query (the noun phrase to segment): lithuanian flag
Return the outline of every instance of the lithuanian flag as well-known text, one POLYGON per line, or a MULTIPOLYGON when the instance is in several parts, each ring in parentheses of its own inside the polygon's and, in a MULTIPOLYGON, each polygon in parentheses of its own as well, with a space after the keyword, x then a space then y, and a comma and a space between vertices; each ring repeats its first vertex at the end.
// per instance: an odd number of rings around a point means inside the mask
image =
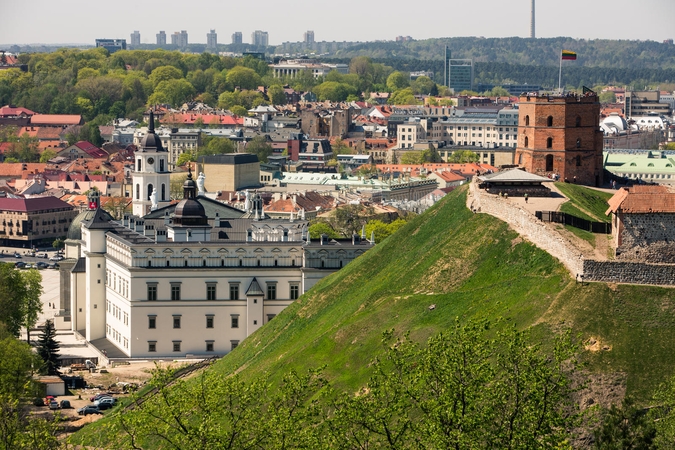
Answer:
POLYGON ((575 60, 577 59, 577 55, 575 52, 567 50, 562 50, 561 59, 564 60, 575 60))

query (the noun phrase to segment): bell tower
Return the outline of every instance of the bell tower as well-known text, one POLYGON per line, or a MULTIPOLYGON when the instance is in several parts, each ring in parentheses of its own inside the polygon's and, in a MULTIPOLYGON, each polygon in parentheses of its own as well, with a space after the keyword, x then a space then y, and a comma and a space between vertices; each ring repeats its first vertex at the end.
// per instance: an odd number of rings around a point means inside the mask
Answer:
POLYGON ((170 205, 169 189, 170 185, 170 174, 168 168, 168 151, 163 148, 160 138, 155 132, 154 123, 154 115, 151 110, 150 115, 148 132, 143 138, 138 149, 135 154, 134 170, 132 176, 133 202, 133 214, 140 217, 146 216, 151 210, 170 205))

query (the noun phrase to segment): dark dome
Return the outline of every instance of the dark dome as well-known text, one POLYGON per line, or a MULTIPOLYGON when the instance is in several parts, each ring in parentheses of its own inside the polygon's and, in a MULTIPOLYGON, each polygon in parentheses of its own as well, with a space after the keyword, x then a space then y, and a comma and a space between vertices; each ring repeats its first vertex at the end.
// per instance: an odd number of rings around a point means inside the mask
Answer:
MULTIPOLYGON (((73 220, 69 227, 66 239, 71 240, 81 240, 82 238, 81 227, 82 229, 82 223, 88 221, 92 219, 96 213, 96 210, 85 210, 77 215, 73 220)), ((111 220, 115 220, 107 211, 103 210, 102 212, 106 219, 111 220)))
POLYGON ((204 208, 197 200, 191 199, 184 199, 179 202, 175 209, 173 220, 174 224, 186 226, 201 225, 208 225, 208 220, 204 208))
POLYGON ((143 138, 140 143, 140 152, 147 151, 147 150, 160 152, 167 151, 163 147, 160 139, 152 129, 152 132, 148 131, 148 132, 143 138))
POLYGON ((183 185, 183 189, 194 189, 195 191, 197 190, 197 186, 196 182, 192 179, 191 174, 191 172, 190 172, 188 177, 184 183, 183 185))

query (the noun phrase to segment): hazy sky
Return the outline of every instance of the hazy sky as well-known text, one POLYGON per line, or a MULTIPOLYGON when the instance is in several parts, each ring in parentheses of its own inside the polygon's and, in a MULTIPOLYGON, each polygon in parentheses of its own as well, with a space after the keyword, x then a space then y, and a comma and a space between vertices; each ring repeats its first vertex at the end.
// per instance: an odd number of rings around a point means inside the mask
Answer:
MULTIPOLYGON (((28 1, 0 0, 0 44, 63 43, 77 43, 94 44, 95 38, 127 38, 135 30, 141 31, 141 43, 155 43, 155 34, 162 29, 169 35, 176 31, 187 30, 190 43, 205 43, 207 31, 216 29, 219 43, 230 43, 233 31, 242 31, 244 42, 250 42, 251 32, 258 29, 268 31, 270 45, 302 40, 304 30, 315 30, 315 41, 357 41, 392 40, 399 35, 408 35, 416 39, 465 36, 504 37, 516 36, 529 37, 531 0, 429 0, 417 2, 398 0, 361 1, 343 0, 332 2, 317 0, 266 0, 244 1, 202 0, 194 3, 182 0, 115 2, 95 0, 34 0, 28 1)), ((590 39, 600 38, 661 41, 675 37, 675 0, 536 0, 536 37, 565 36, 590 39)))

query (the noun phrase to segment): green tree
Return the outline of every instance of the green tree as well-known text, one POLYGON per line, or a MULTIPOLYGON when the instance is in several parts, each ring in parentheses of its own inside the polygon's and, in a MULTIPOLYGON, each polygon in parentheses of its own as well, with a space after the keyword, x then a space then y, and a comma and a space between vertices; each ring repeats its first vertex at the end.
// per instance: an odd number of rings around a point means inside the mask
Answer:
POLYGON ((43 330, 37 342, 37 354, 39 355, 43 362, 44 373, 48 375, 59 375, 59 369, 61 366, 59 359, 59 350, 60 346, 55 337, 56 335, 56 331, 52 320, 47 320, 43 330))
POLYGON ((410 85, 410 81, 409 76, 399 71, 395 71, 389 75, 386 81, 387 88, 392 92, 402 90, 406 88, 410 85))
POLYGON ((240 105, 236 105, 230 108, 229 108, 232 113, 233 114, 237 116, 243 117, 247 117, 249 115, 248 110, 244 107, 240 105))
POLYGON ((350 238, 354 234, 361 235, 361 230, 370 217, 374 215, 374 208, 371 206, 365 207, 361 205, 345 205, 337 208, 331 213, 328 222, 333 229, 344 237, 350 238))
POLYGON ((241 66, 236 66, 227 72, 226 79, 228 84, 230 85, 232 89, 237 88, 244 90, 253 90, 262 84, 261 77, 252 69, 241 66))
POLYGON ((478 162, 479 158, 478 154, 470 150, 457 150, 452 153, 452 155, 448 158, 448 162, 453 163, 465 163, 478 162))
POLYGON ((438 89, 436 83, 432 81, 429 77, 424 76, 420 76, 412 82, 410 86, 414 94, 429 95, 433 96, 438 94, 438 89))
POLYGON ((327 222, 323 221, 317 221, 309 226, 308 229, 311 239, 320 239, 321 235, 323 234, 327 235, 330 239, 335 239, 340 238, 340 234, 335 231, 327 222))
POLYGON ((282 86, 278 85, 273 85, 268 88, 267 93, 268 99, 272 105, 286 105, 286 95, 284 90, 282 86))
POLYGON ((247 142, 246 147, 246 152, 256 154, 260 162, 264 163, 268 161, 268 157, 272 155, 273 151, 272 146, 268 142, 265 136, 255 136, 251 141, 247 142))
POLYGON ((616 101, 616 95, 614 92, 610 91, 604 91, 599 94, 599 98, 600 102, 604 104, 611 103, 615 103, 616 101))
POLYGON ((57 153, 53 150, 48 149, 44 151, 43 151, 41 155, 40 156, 40 163, 46 163, 57 156, 57 153))
POLYGON ((421 151, 405 151, 401 156, 400 163, 406 165, 415 165, 422 164, 424 161, 423 156, 421 151))
POLYGON ((236 151, 236 147, 232 140, 228 138, 220 137, 205 137, 203 144, 198 151, 197 156, 208 155, 215 155, 219 154, 232 153, 236 151))
POLYGON ((404 88, 406 89, 399 90, 393 93, 389 98, 388 103, 394 105, 415 105, 420 103, 415 97, 413 92, 411 88, 404 88))
POLYGON ((348 84, 334 81, 325 81, 314 88, 320 100, 328 100, 336 102, 345 101, 349 95, 357 94, 355 88, 348 84))
MULTIPOLYGON (((184 194, 183 187, 184 184, 187 179, 187 174, 182 176, 172 177, 170 181, 170 199, 176 200, 183 199, 184 194)), ((183 166, 177 163, 177 166, 183 166)))
MULTIPOLYGON (((175 165, 178 167, 182 167, 186 165, 188 162, 192 162, 196 161, 196 157, 195 153, 188 151, 183 152, 185 153, 180 154, 176 161, 175 165)), ((181 192, 182 195, 182 189, 180 192, 181 192)))
POLYGON ((148 77, 155 89, 158 87, 161 82, 165 81, 182 79, 183 75, 182 71, 177 68, 173 66, 161 66, 156 68, 152 71, 148 77))
POLYGON ((38 271, 34 269, 27 271, 15 271, 13 264, 0 263, 0 318, 5 324, 9 333, 17 337, 22 327, 33 328, 42 307, 39 297, 41 290, 41 277, 38 271))
POLYGON ((155 88, 153 94, 149 97, 148 102, 154 104, 166 103, 176 107, 178 107, 193 97, 195 93, 194 87, 185 79, 170 79, 172 80, 161 81, 155 88))
POLYGON ((52 244, 52 247, 58 250, 59 250, 65 247, 65 242, 61 239, 55 239, 52 244))

